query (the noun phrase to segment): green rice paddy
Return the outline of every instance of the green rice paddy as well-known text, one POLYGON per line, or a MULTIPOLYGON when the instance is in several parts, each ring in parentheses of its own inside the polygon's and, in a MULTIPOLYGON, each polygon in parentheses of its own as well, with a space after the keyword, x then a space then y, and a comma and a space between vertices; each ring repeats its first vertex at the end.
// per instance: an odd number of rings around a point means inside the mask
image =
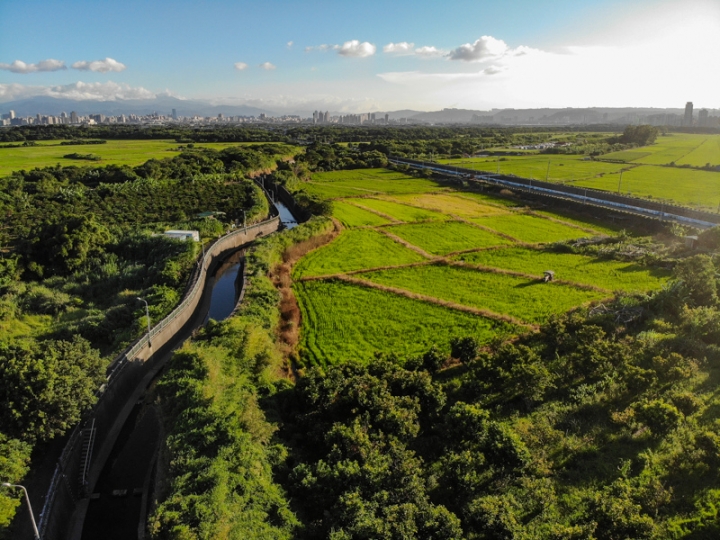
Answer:
POLYGON ((663 271, 631 263, 528 248, 517 244, 543 244, 584 237, 616 234, 617 228, 593 218, 567 217, 558 210, 528 211, 512 199, 446 187, 395 172, 372 169, 317 174, 303 189, 334 199, 334 215, 348 227, 331 243, 304 256, 294 268, 295 290, 302 312, 300 362, 324 365, 354 359, 369 361, 376 353, 391 352, 401 356, 421 354, 434 344, 445 348, 452 337, 473 336, 483 343, 495 334, 513 332, 543 322, 550 315, 611 296, 614 291, 646 291, 660 288, 669 276, 663 271), (557 282, 543 283, 539 278, 546 269, 555 271, 557 282), (351 272, 352 283, 331 277, 351 272), (429 261, 421 252, 436 258, 429 261))
POLYGON ((495 273, 483 272, 467 268, 433 264, 416 267, 385 270, 363 274, 361 278, 384 285, 394 287, 476 308, 489 310, 499 314, 509 315, 526 322, 539 323, 552 314, 566 311, 575 306, 594 300, 609 296, 607 293, 592 291, 556 284, 547 284, 537 280, 495 273))
POLYGON ((438 223, 426 223, 391 226, 384 229, 433 255, 444 255, 454 252, 470 249, 507 245, 511 243, 509 240, 464 222, 450 221, 438 223))
POLYGON ((337 218, 344 226, 349 227, 374 226, 390 223, 389 220, 374 213, 360 208, 352 204, 341 201, 334 201, 333 206, 333 216, 337 218))
POLYGON ((425 260, 422 256, 412 250, 405 247, 377 231, 365 229, 345 230, 331 243, 311 252, 301 259, 294 269, 293 277, 317 276, 341 273, 368 268, 373 268, 390 265, 408 264, 425 260))
POLYGON ((455 337, 473 336, 481 342, 486 342, 499 333, 512 333, 512 326, 437 305, 339 281, 310 281, 295 283, 294 288, 299 301, 303 320, 300 355, 307 365, 324 365, 335 364, 350 360, 370 361, 375 354, 391 351, 402 357, 422 354, 435 345, 448 352, 450 340, 455 337))
POLYGON ((510 236, 525 243, 551 243, 569 239, 593 236, 593 234, 567 225, 527 214, 514 214, 488 217, 474 218, 473 222, 510 236))
POLYGON ((519 247, 510 247, 501 249, 475 252, 458 255, 453 259, 470 263, 540 276, 547 270, 554 270, 556 279, 603 288, 609 290, 619 290, 631 292, 659 289, 669 276, 669 272, 657 268, 643 266, 637 263, 603 259, 577 254, 528 249, 519 247))

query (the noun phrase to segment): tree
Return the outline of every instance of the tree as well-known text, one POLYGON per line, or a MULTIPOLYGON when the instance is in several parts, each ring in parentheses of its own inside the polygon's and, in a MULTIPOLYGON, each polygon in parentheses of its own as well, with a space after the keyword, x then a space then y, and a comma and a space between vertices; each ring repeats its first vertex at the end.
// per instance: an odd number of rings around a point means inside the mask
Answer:
POLYGON ((707 306, 716 305, 718 301, 716 277, 716 270, 712 258, 707 255, 699 254, 679 262, 676 266, 674 272, 675 278, 681 285, 681 289, 691 306, 707 306))
POLYGON ((0 379, 3 383, 0 387, 0 424, 9 435, 24 440, 48 440, 62 434, 79 420, 82 413, 96 401, 95 392, 103 381, 105 363, 87 341, 77 336, 72 341, 52 341, 5 344, 0 345, 0 379))

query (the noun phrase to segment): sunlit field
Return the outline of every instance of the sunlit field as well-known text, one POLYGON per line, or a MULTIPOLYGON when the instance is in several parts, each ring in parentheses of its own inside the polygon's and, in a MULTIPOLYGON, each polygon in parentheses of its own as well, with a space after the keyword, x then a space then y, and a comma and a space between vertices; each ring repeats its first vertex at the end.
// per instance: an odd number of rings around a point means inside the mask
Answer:
MULTIPOLYGON (((61 145, 59 140, 38 141, 36 146, 0 148, 0 176, 4 176, 16 170, 27 170, 58 165, 64 166, 75 165, 81 167, 91 166, 120 165, 137 166, 151 159, 161 159, 174 157, 180 153, 180 144, 173 140, 109 140, 103 144, 61 145), (69 159, 62 156, 75 153, 97 155, 101 160, 91 161, 80 159, 69 159)), ((265 143, 195 143, 194 148, 211 148, 217 150, 229 147, 253 145, 265 143)), ((288 146, 288 156, 297 151, 296 147, 288 146)), ((18 143, 4 143, 3 146, 18 143)))
POLYGON ((559 210, 532 211, 519 205, 518 201, 489 194, 460 190, 395 172, 375 169, 318 174, 301 188, 333 198, 334 216, 346 227, 334 241, 307 254, 296 264, 293 274, 295 292, 303 313, 301 332, 301 360, 304 365, 336 363, 351 358, 369 360, 377 352, 391 350, 402 355, 419 354, 432 339, 431 327, 437 331, 436 342, 445 346, 453 336, 464 335, 473 324, 481 342, 490 339, 495 332, 527 331, 553 314, 612 296, 614 291, 632 292, 659 289, 667 279, 668 272, 623 261, 552 251, 551 243, 615 234, 618 228, 591 218, 567 217, 559 210), (545 270, 554 270, 557 279, 552 283, 543 283, 542 277, 545 270))

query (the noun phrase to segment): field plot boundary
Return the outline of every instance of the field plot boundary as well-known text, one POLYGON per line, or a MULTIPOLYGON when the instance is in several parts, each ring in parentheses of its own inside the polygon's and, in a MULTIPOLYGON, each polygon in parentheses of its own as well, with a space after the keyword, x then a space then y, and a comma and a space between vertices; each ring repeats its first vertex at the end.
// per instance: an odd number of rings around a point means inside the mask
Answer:
MULTIPOLYGON (((356 207, 374 214, 380 217, 387 219, 392 223, 388 224, 383 225, 398 224, 406 223, 394 217, 374 209, 362 205, 349 200, 341 198, 342 202, 352 205, 356 207)), ((375 198, 370 196, 369 198, 375 198)))
POLYGON ((539 326, 522 321, 509 315, 497 313, 489 310, 467 306, 453 302, 417 293, 400 288, 388 286, 345 275, 335 276, 334 279, 361 286, 371 288, 417 300, 472 314, 490 319, 508 323, 537 331, 539 326))
POLYGON ((376 230, 381 233, 398 243, 409 249, 414 251, 425 258, 434 260, 439 258, 441 256, 433 255, 425 251, 421 248, 385 230, 388 227, 380 227, 376 230))

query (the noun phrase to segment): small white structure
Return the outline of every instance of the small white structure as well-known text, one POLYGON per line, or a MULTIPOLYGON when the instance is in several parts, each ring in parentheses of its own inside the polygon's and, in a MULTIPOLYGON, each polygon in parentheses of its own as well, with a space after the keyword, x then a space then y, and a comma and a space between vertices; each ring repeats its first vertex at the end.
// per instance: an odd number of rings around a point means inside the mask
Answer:
POLYGON ((199 232, 194 230, 169 230, 164 232, 164 235, 168 237, 184 241, 188 240, 192 240, 199 243, 200 239, 199 232))

